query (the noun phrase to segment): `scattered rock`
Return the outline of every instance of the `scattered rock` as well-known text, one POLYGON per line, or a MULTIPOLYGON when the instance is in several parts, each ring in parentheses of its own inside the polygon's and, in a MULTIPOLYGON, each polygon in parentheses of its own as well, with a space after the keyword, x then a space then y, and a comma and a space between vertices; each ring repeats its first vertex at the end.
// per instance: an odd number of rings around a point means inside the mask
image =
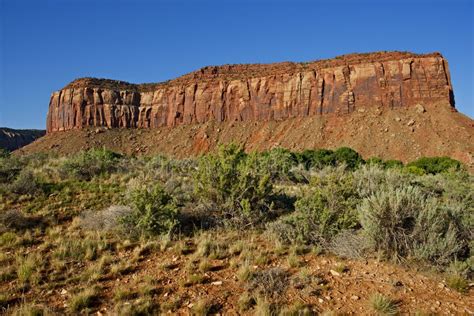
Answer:
POLYGON ((354 295, 349 298, 352 300, 358 300, 361 298, 359 296, 355 295, 354 295))
POLYGON ((224 283, 221 281, 215 281, 210 283, 213 285, 221 285, 224 283))
POLYGON ((416 112, 421 113, 427 112, 426 111, 423 105, 419 104, 416 104, 415 107, 416 112))
POLYGON ((331 269, 330 272, 333 276, 340 276, 340 273, 336 271, 331 269))
POLYGON ((415 124, 415 120, 411 119, 407 124, 407 126, 411 126, 415 124))

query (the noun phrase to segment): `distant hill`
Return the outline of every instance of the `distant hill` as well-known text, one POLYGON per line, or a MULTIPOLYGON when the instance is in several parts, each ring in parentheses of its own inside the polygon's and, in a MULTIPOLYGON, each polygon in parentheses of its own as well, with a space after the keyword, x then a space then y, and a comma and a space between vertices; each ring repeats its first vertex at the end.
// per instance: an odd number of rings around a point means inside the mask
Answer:
POLYGON ((27 129, 20 129, 0 128, 0 148, 6 149, 12 151, 20 148, 24 146, 29 144, 39 138, 45 135, 45 130, 27 129))

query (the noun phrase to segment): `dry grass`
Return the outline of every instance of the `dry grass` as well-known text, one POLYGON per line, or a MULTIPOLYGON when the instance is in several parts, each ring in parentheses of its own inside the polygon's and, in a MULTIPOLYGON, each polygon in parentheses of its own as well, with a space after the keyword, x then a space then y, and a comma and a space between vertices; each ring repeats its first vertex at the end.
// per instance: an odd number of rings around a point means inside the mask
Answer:
POLYGON ((376 313, 383 315, 397 315, 399 311, 397 302, 396 302, 392 299, 388 297, 378 293, 371 295, 369 302, 371 307, 376 313))
POLYGON ((88 308, 92 307, 93 304, 97 297, 97 289, 93 288, 89 288, 71 297, 70 301, 69 302, 69 307, 72 313, 73 312, 80 312, 85 309, 88 308))

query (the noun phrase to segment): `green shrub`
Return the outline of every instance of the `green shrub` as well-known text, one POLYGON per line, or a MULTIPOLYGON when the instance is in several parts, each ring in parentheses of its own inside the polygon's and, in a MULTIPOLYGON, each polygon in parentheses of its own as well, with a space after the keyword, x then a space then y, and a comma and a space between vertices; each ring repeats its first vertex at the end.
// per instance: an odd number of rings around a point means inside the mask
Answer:
POLYGON ((32 171, 27 169, 23 169, 16 178, 10 185, 9 190, 13 193, 21 195, 33 195, 41 191, 41 186, 37 178, 32 171))
POLYGON ((158 184, 151 187, 140 187, 132 189, 129 194, 129 200, 132 211, 121 218, 120 221, 127 232, 133 235, 142 235, 148 237, 155 235, 165 234, 170 233, 177 223, 178 209, 172 196, 166 193, 162 187, 158 184))
POLYGON ((203 202, 208 204, 221 215, 224 220, 227 219, 233 224, 239 223, 252 224, 258 223, 261 219, 267 215, 270 208, 269 201, 272 190, 272 184, 270 180, 270 171, 259 168, 258 153, 247 155, 242 148, 232 144, 227 146, 220 146, 216 154, 210 154, 203 156, 199 159, 199 165, 197 169, 194 173, 195 187, 195 193, 203 202))
POLYGON ((454 159, 447 157, 424 157, 412 162, 407 165, 408 168, 413 167, 419 168, 424 171, 424 173, 434 174, 441 173, 449 171, 457 171, 462 168, 462 164, 458 161, 454 159))
POLYGON ((71 175, 76 178, 82 180, 89 180, 95 176, 101 175, 116 170, 118 160, 121 156, 118 154, 105 149, 92 149, 90 150, 81 152, 78 154, 68 159, 62 164, 61 169, 62 173, 67 176, 71 175))
POLYGON ((26 165, 24 161, 14 156, 8 156, 4 157, 0 157, 0 183, 11 183, 16 177, 20 172, 25 165, 26 165))
POLYGON ((384 161, 383 159, 376 157, 372 157, 368 159, 364 162, 368 165, 377 166, 384 168, 384 169, 401 168, 403 167, 403 163, 401 161, 397 160, 390 160, 384 161))
POLYGON ((276 148, 269 151, 264 152, 258 155, 258 157, 260 168, 265 169, 270 173, 272 180, 293 180, 294 176, 290 173, 293 167, 297 166, 298 162, 296 156, 290 151, 286 149, 282 148, 276 148))
POLYGON ((300 153, 295 154, 297 160, 300 164, 304 165, 306 169, 316 168, 321 169, 327 166, 334 166, 336 162, 333 150, 323 149, 319 149, 315 150, 311 149, 307 149, 300 153))
POLYGON ((366 160, 366 162, 367 165, 374 165, 378 166, 385 167, 385 163, 381 158, 377 157, 372 157, 366 160))
POLYGON ((466 252, 467 244, 466 235, 469 227, 463 227, 462 220, 465 210, 441 204, 436 199, 427 197, 419 188, 405 185, 404 187, 381 190, 371 196, 364 199, 358 208, 359 216, 363 231, 377 251, 384 252, 388 258, 396 260, 408 257, 440 265, 444 265, 466 252))
POLYGON ((386 169, 397 168, 402 168, 404 163, 399 160, 388 160, 384 162, 384 164, 386 169))
POLYGON ((364 163, 364 161, 359 153, 352 149, 347 147, 341 147, 334 151, 334 155, 335 159, 338 164, 345 164, 348 168, 352 170, 358 167, 362 164, 364 163))
POLYGON ((286 243, 290 242, 309 243, 325 243, 342 230, 354 228, 358 226, 356 207, 358 201, 358 197, 354 186, 352 174, 345 172, 342 168, 335 169, 323 170, 323 174, 312 179, 310 187, 295 203, 296 211, 292 214, 281 219, 267 226, 268 231, 282 242, 286 243))
POLYGON ((10 155, 10 151, 6 150, 8 149, 0 148, 0 159, 3 158, 8 158, 10 155))
POLYGON ((388 170, 378 165, 371 165, 367 164, 362 166, 353 172, 354 182, 358 195, 362 198, 369 196, 378 191, 387 189, 389 187, 394 188, 398 188, 411 181, 412 181, 413 175, 401 172, 397 169, 393 169, 388 170))

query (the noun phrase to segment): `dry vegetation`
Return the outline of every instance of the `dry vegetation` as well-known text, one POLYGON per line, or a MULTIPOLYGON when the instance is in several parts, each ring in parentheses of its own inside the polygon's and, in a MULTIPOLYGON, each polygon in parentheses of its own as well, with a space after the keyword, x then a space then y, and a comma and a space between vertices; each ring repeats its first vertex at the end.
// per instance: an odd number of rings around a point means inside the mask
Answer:
POLYGON ((297 154, 279 148, 265 153, 246 154, 239 148, 230 144, 216 153, 191 160, 176 160, 163 157, 126 157, 104 150, 90 150, 67 158, 41 155, 14 157, 4 153, 0 159, 0 307, 2 313, 22 315, 100 313, 105 314, 136 315, 166 313, 199 315, 216 314, 303 315, 355 312, 360 314, 435 313, 469 314, 474 311, 472 288, 474 244, 473 178, 458 162, 448 158, 425 158, 404 166, 399 161, 364 160, 351 149, 307 151, 297 154))

